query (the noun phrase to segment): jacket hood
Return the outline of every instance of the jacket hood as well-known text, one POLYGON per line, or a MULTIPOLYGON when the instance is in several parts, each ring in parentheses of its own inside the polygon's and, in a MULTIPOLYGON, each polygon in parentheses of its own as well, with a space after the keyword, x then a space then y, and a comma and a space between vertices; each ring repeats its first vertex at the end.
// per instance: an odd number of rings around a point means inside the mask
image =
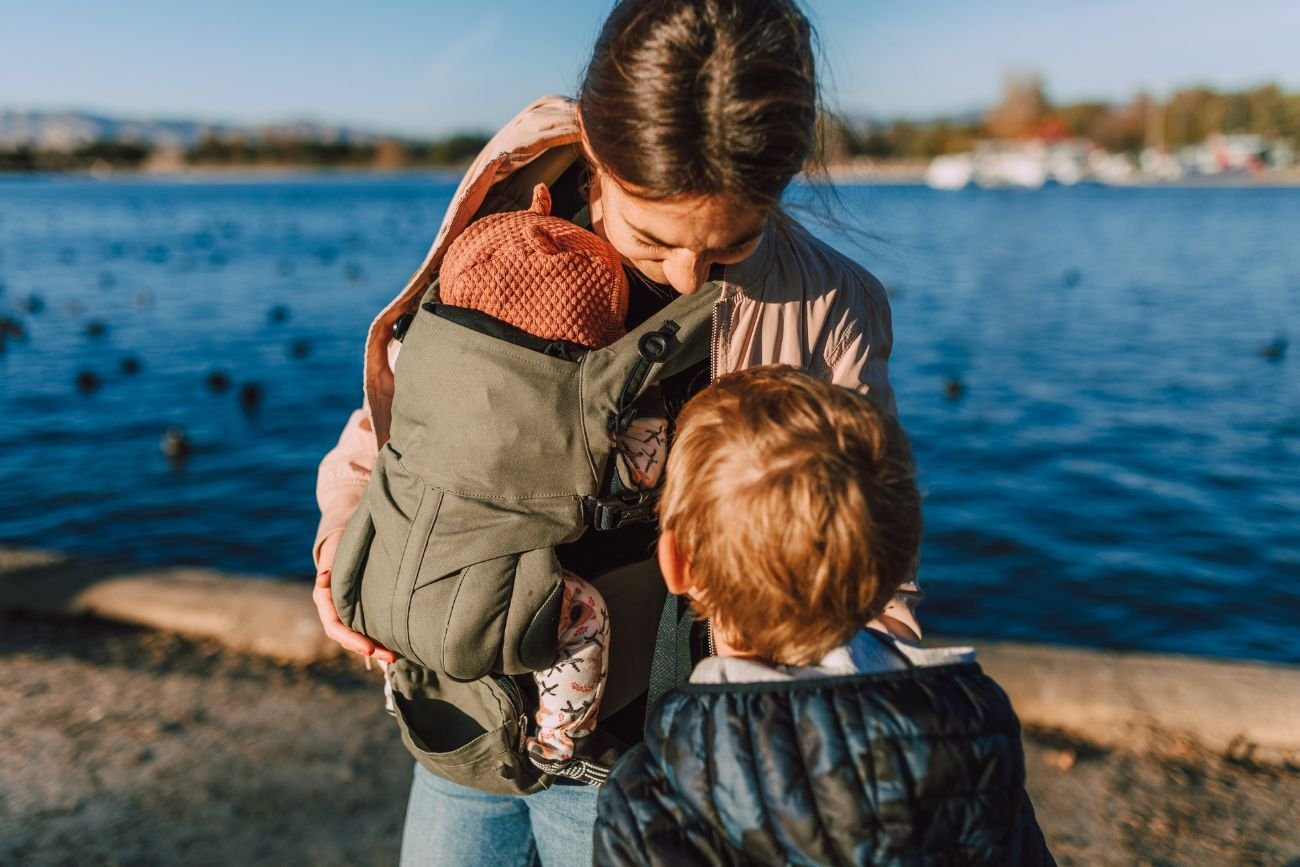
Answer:
POLYGON ((931 668, 809 680, 739 684, 690 684, 667 696, 648 721, 646 764, 686 812, 717 832, 748 859, 772 863, 919 863, 917 853, 927 853, 926 864, 949 863, 944 857, 964 852, 951 863, 1002 863, 975 853, 1006 853, 1022 808, 1024 769, 1019 723, 1004 692, 973 662, 931 668))

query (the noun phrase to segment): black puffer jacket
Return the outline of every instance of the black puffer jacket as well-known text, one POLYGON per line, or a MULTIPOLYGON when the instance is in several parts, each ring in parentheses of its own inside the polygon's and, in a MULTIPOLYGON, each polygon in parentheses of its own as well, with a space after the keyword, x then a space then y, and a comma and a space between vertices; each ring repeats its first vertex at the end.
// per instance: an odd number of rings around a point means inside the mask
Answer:
POLYGON ((775 864, 966 865, 1053 864, 1024 788, 1025 768, 1018 721, 1004 692, 973 662, 874 674, 743 684, 689 684, 666 696, 649 721, 646 742, 622 760, 600 793, 594 860, 598 865, 775 864))

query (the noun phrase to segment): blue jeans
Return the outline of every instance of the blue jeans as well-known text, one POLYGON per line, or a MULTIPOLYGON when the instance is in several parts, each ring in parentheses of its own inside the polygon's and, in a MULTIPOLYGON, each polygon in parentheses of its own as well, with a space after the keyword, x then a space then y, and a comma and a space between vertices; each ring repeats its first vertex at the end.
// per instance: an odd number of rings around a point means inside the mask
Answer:
POLYGON ((598 789, 591 786, 557 785, 528 797, 487 794, 439 778, 417 763, 407 809, 400 856, 400 867, 427 867, 441 865, 490 865, 494 867, 531 867, 540 863, 546 867, 572 867, 591 864, 598 789))

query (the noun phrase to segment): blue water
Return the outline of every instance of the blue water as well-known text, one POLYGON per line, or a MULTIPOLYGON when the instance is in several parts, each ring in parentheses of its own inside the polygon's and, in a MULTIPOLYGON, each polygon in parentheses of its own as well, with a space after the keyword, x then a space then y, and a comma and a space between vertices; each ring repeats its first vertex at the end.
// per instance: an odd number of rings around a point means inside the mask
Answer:
MULTIPOLYGON (((891 372, 902 418, 913 437, 925 498, 924 623, 936 632, 1300 662, 1300 345, 1274 361, 1258 351, 1281 336, 1300 344, 1300 247, 1289 240, 1300 219, 1300 190, 1088 188, 940 193, 914 187, 844 188, 843 224, 825 229, 891 287, 896 343, 891 372)), ((270 180, 181 181, 0 178, 0 310, 22 320, 29 334, 0 352, 0 543, 61 548, 145 564, 187 562, 258 574, 311 575, 315 466, 360 398, 361 351, 368 323, 419 264, 454 189, 454 176, 341 176, 270 180), (159 439, 173 424, 185 428, 195 452, 179 466, 164 458, 159 439), (245 381, 261 383, 265 396, 254 412, 242 409, 235 393, 245 381), (230 375, 232 390, 214 394, 204 382, 214 368, 230 375), (99 389, 83 395, 74 382, 83 369, 101 377, 99 389), (128 354, 143 366, 134 376, 119 369, 128 354), (276 304, 290 309, 285 323, 267 316, 276 304), (108 326, 101 337, 85 333, 91 319, 108 326), (33 293, 45 301, 40 313, 24 309, 33 293)))

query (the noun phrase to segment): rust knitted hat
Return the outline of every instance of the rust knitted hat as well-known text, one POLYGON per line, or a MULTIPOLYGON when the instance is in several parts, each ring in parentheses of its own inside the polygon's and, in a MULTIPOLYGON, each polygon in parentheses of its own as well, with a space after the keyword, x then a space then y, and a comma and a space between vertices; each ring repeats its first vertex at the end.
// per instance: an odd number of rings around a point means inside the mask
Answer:
POLYGON ((536 185, 530 210, 490 215, 471 224, 448 248, 440 272, 440 298, 444 303, 479 310, 543 339, 561 339, 593 348, 605 346, 624 335, 628 300, 628 284, 618 252, 601 238, 561 218, 549 216, 552 199, 545 184, 536 185))

